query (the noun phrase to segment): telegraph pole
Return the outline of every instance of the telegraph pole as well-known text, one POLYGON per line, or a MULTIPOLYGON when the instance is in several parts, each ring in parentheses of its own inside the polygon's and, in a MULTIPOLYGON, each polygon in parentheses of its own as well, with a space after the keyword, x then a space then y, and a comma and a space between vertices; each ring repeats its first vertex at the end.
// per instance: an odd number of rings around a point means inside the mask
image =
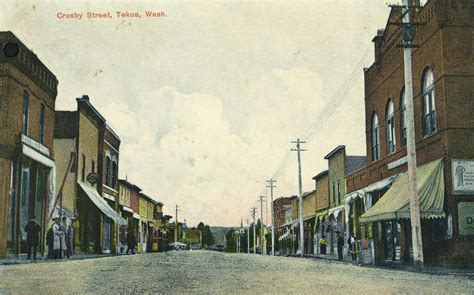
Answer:
POLYGON ((273 193, 273 188, 277 187, 273 184, 277 181, 273 179, 271 179, 266 181, 267 183, 267 188, 270 188, 271 208, 271 240, 272 238, 271 245, 271 255, 274 256, 275 254, 274 239, 275 241, 274 230, 274 225, 275 227, 274 220, 274 212, 273 193))
POLYGON ((175 243, 177 242, 178 238, 178 205, 176 205, 175 218, 175 224, 174 239, 175 243))
POLYGON ((421 227, 420 210, 417 183, 417 178, 416 141, 414 123, 413 90, 412 79, 412 62, 411 57, 412 55, 413 27, 410 21, 409 11, 411 7, 409 5, 408 0, 403 0, 403 6, 402 10, 403 16, 403 38, 405 93, 406 102, 407 140, 407 159, 409 183, 410 211, 410 217, 412 229, 412 237, 414 260, 414 266, 418 269, 422 269, 424 264, 423 249, 421 227))
POLYGON ((247 244, 248 254, 250 254, 250 244, 249 237, 250 239, 249 232, 250 228, 249 221, 247 218, 247 244))
POLYGON ((256 253, 256 235, 255 230, 256 232, 255 221, 256 207, 253 207, 252 209, 253 225, 253 249, 255 255, 256 253))
POLYGON ((295 149, 291 149, 291 151, 296 151, 297 153, 298 167, 298 177, 299 175, 298 182, 299 188, 298 192, 299 208, 299 214, 300 234, 300 243, 299 241, 300 254, 303 258, 304 254, 304 235, 303 214, 303 209, 302 188, 301 166, 301 152, 306 150, 301 149, 300 143, 301 144, 306 142, 302 141, 298 138, 296 139, 298 140, 290 142, 296 144, 296 148, 295 149))
POLYGON ((260 235, 259 233, 260 239, 260 246, 261 254, 263 254, 263 229, 264 225, 263 220, 263 202, 265 199, 265 197, 261 195, 262 196, 259 196, 260 205, 261 209, 261 222, 260 235))

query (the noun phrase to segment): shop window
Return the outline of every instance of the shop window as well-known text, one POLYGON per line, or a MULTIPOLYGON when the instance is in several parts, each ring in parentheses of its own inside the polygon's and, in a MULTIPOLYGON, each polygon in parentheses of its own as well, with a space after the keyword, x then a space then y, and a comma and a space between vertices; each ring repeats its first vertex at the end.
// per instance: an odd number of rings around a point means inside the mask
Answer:
POLYGON ((432 134, 436 131, 436 120, 435 101, 434 80, 433 73, 431 69, 427 69, 423 76, 423 83, 422 96, 423 124, 423 135, 428 136, 432 134))
POLYGON ((29 115, 29 93, 25 90, 23 94, 23 114, 22 118, 23 120, 22 131, 24 135, 28 135, 28 131, 29 115))
POLYGON ((379 132, 379 124, 378 117, 376 113, 375 112, 372 116, 372 124, 371 128, 372 138, 372 160, 375 161, 379 160, 380 156, 379 137, 380 139, 379 132))
POLYGON ((95 173, 95 164, 94 160, 91 160, 91 173, 95 173))
POLYGON ((40 107, 39 125, 40 129, 40 137, 39 137, 41 145, 42 144, 44 144, 45 128, 45 105, 42 103, 40 107))
POLYGON ((448 222, 447 218, 436 218, 432 220, 432 238, 434 241, 438 241, 447 240, 449 237, 448 222))
POLYGON ((395 152, 395 125, 394 106, 392 100, 390 100, 387 105, 386 116, 386 127, 387 149, 387 154, 389 155, 395 152))

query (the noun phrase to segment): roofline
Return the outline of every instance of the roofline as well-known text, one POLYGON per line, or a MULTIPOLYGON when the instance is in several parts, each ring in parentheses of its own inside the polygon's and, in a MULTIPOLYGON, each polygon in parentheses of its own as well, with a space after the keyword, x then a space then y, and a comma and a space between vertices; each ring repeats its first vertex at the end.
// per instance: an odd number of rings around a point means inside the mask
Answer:
POLYGON ((106 120, 98 111, 94 106, 90 103, 88 95, 84 95, 80 98, 76 98, 77 103, 82 102, 86 103, 87 106, 89 106, 99 119, 104 123, 106 122, 106 120))
POLYGON ((121 140, 117 133, 111 128, 109 124, 106 123, 106 128, 120 143, 121 141, 121 140))
POLYGON ((319 173, 311 179, 315 180, 320 179, 321 177, 327 174, 328 174, 329 171, 327 170, 325 170, 319 173))
POLYGON ((124 179, 119 179, 118 181, 123 183, 129 187, 137 189, 140 193, 142 190, 142 189, 135 185, 131 183, 124 179))
POLYGON ((346 145, 339 145, 323 158, 327 160, 335 155, 340 152, 340 150, 344 149, 345 150, 346 145))

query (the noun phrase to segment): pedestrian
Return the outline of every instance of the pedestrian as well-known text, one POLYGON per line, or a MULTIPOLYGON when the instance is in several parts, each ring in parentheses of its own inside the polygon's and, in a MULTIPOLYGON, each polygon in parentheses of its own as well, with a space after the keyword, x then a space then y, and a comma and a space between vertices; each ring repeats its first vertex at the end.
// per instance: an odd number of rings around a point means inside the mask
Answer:
POLYGON ((24 229, 25 233, 26 231, 27 259, 30 260, 31 258, 31 253, 33 249, 33 259, 36 260, 37 256, 37 247, 39 243, 39 234, 41 231, 41 226, 33 219, 31 219, 26 225, 24 229))
POLYGON ((64 238, 62 241, 62 245, 64 245, 63 250, 64 256, 68 258, 70 258, 70 257, 72 253, 72 228, 66 216, 62 216, 62 223, 61 225, 64 232, 64 238))
POLYGON ((340 231, 336 231, 336 232, 338 235, 339 236, 337 242, 338 260, 343 260, 343 254, 344 240, 341 232, 340 231))
POLYGON ((120 250, 119 248, 120 254, 123 254, 123 250, 124 252, 126 245, 127 247, 126 234, 126 229, 124 225, 121 225, 119 231, 119 236, 120 250))
POLYGON ((135 254, 134 249, 137 244, 136 238, 132 232, 128 232, 126 237, 127 249, 126 254, 128 254, 130 250, 132 254, 135 254))
POLYGON ((357 256, 356 241, 353 235, 351 235, 348 240, 348 245, 349 243, 350 250, 352 261, 353 263, 357 262, 357 256))
POLYGON ((62 231, 61 221, 59 215, 56 215, 52 218, 54 223, 53 223, 52 227, 53 233, 53 253, 52 257, 53 259, 57 259, 62 258, 62 249, 63 249, 61 244, 63 241, 65 234, 63 230, 62 231))
POLYGON ((321 236, 320 243, 320 253, 322 254, 326 254, 327 242, 325 235, 324 234, 321 236))

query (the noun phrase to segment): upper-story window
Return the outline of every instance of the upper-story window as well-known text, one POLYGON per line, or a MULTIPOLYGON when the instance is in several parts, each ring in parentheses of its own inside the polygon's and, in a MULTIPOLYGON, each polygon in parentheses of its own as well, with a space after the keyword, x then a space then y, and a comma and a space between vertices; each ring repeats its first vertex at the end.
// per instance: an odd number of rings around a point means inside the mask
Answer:
POLYGON ((105 184, 108 186, 110 186, 110 176, 111 166, 111 162, 110 157, 107 156, 106 158, 105 169, 105 184))
POLYGON ((392 100, 390 100, 387 105, 386 116, 386 127, 387 149, 387 154, 391 154, 395 152, 395 122, 394 109, 394 105, 392 100))
POLYGON ((436 130, 436 122, 435 99, 434 80, 433 73, 431 69, 427 69, 424 73, 423 78, 422 98, 423 120, 423 135, 425 136, 433 134, 436 130))
POLYGON ((40 128, 40 135, 39 139, 41 144, 44 144, 45 130, 45 106, 43 103, 40 106, 39 126, 40 128))
POLYGON ((29 93, 26 91, 24 91, 23 96, 23 116, 22 118, 23 122, 22 128, 22 132, 24 135, 28 135, 29 114, 29 93))
POLYGON ((403 90, 401 94, 400 101, 400 123, 401 121, 400 129, 401 146, 406 146, 407 142, 407 127, 406 108, 406 104, 405 91, 403 90))
POLYGON ((375 112, 372 116, 372 124, 371 128, 372 142, 372 161, 376 161, 380 159, 380 155, 379 132, 379 124, 378 117, 376 113, 375 112))
POLYGON ((118 162, 114 161, 112 163, 112 187, 115 189, 117 185, 118 173, 118 168, 117 163, 118 162))
POLYGON ((85 168, 86 163, 86 159, 84 154, 82 154, 81 173, 81 181, 84 182, 85 180, 85 172, 86 166, 85 168))

